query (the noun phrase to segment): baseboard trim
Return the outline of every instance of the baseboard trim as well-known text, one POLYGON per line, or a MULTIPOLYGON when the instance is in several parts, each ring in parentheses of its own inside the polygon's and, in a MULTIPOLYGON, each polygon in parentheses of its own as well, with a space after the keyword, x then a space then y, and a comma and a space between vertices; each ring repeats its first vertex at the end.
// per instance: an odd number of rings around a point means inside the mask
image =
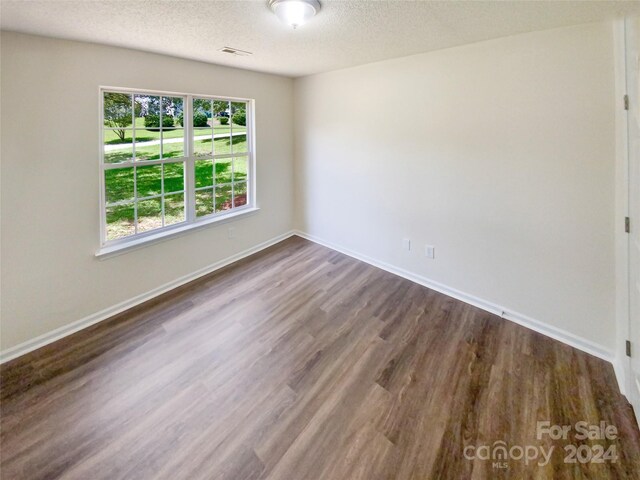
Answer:
POLYGON ((591 341, 520 313, 508 309, 494 303, 469 294, 387 263, 364 255, 334 243, 296 229, 295 234, 301 237, 379 268, 469 304, 513 322, 611 363, 614 367, 620 390, 624 391, 623 382, 616 367, 615 356, 613 352, 591 341))
POLYGON ((95 313, 69 324, 0 352, 0 364, 7 362, 91 326, 176 288, 267 248, 294 235, 294 231, 290 231, 270 239, 194 272, 186 275, 125 301, 95 313))

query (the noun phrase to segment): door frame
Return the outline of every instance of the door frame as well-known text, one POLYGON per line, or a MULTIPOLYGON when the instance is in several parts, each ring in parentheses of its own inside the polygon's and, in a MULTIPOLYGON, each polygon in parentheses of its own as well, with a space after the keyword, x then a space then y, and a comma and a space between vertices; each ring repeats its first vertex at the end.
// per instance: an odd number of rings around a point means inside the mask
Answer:
POLYGON ((625 397, 631 386, 630 358, 626 356, 626 341, 629 337, 630 314, 629 305, 629 236, 624 229, 624 220, 629 214, 629 193, 628 116, 623 103, 627 91, 626 84, 627 77, 626 64, 626 37, 625 18, 614 21, 615 104, 616 157, 615 176, 615 213, 614 226, 615 256, 615 291, 616 341, 615 356, 613 364, 620 391, 625 397))
MULTIPOLYGON (((630 340, 631 330, 630 291, 631 285, 629 276, 630 250, 632 238, 624 229, 624 219, 629 216, 630 208, 631 188, 628 128, 629 124, 629 111, 624 108, 624 97, 632 86, 628 86, 627 55, 627 23, 625 18, 614 23, 615 75, 616 104, 615 113, 616 136, 615 225, 615 253, 616 263, 615 267, 616 291, 616 343, 614 367, 621 393, 631 402, 630 394, 635 388, 631 362, 631 358, 626 355, 626 341, 630 340)), ((640 425, 640 409, 635 412, 636 420, 640 425)), ((640 345, 632 345, 632 349, 640 350, 640 345)), ((636 351, 635 355, 640 355, 640 351, 636 351)))

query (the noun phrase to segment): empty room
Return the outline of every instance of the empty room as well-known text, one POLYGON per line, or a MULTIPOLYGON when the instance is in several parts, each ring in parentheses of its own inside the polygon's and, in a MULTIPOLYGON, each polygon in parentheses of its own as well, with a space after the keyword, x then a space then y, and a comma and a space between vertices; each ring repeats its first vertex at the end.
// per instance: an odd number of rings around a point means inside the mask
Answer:
POLYGON ((0 0, 0 477, 4 480, 299 480, 640 479, 640 1, 166 0, 0 0))

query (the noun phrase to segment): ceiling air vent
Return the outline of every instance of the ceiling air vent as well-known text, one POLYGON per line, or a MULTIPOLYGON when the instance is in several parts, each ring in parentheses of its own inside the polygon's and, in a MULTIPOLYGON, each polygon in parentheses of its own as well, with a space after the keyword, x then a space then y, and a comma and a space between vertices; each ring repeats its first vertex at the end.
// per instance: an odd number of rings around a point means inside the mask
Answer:
POLYGON ((252 54, 251 52, 245 51, 230 47, 224 47, 219 50, 221 52, 230 54, 238 56, 251 56, 252 54))

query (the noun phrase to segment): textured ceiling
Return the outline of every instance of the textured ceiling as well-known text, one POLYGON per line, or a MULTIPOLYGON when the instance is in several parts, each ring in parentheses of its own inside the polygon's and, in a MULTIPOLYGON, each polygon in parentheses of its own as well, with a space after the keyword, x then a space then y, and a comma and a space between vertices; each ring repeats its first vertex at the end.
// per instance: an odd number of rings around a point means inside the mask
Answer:
POLYGON ((321 0, 322 8, 318 16, 295 31, 280 22, 269 10, 267 1, 175 0, 73 0, 0 0, 1 29, 126 47, 214 63, 296 77, 385 59, 413 54, 515 34, 619 17, 625 14, 640 14, 640 1, 433 1, 321 0), (218 52, 224 45, 253 52, 252 57, 238 57, 218 52))

